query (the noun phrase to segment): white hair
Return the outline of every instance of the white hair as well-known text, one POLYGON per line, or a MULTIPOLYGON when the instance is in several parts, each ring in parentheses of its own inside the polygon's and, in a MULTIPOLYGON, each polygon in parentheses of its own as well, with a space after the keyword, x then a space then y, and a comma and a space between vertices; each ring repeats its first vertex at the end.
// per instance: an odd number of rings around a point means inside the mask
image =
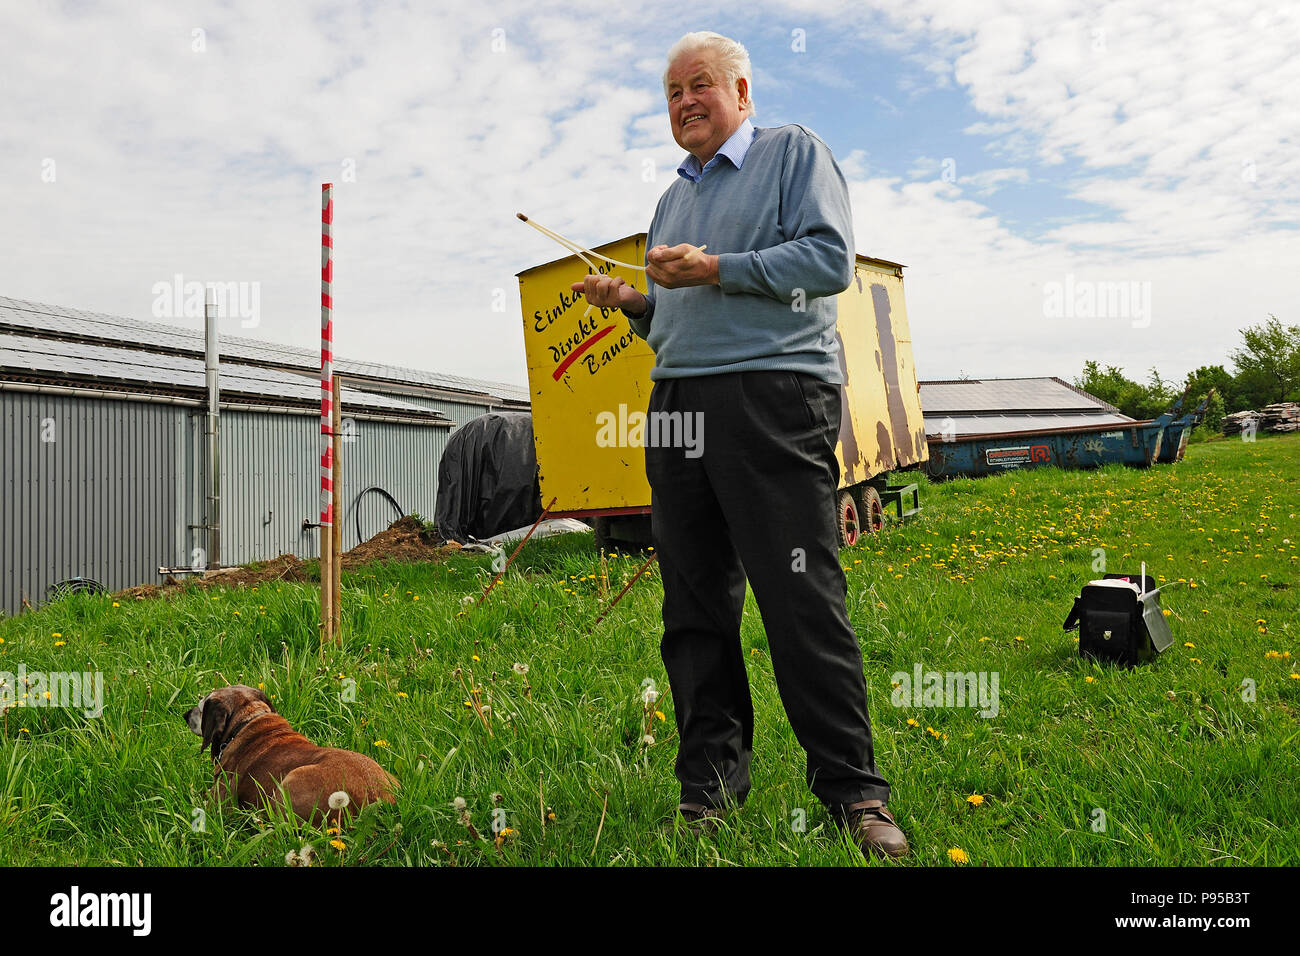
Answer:
POLYGON ((734 89, 737 81, 743 77, 747 82, 747 107, 743 114, 748 117, 755 115, 752 72, 749 55, 745 47, 734 40, 713 32, 699 31, 686 34, 669 49, 667 59, 668 65, 663 74, 664 95, 668 96, 668 73, 674 63, 683 56, 706 50, 714 54, 722 73, 722 79, 730 89, 734 89))

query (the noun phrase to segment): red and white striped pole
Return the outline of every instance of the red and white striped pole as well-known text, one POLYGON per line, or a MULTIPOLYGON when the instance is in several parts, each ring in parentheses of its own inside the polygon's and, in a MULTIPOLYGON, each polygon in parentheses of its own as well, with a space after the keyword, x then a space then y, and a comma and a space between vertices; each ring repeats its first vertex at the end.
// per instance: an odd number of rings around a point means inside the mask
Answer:
POLYGON ((333 641, 333 574, 332 570, 333 542, 332 526, 333 522, 333 371, 332 282, 333 272, 332 223, 333 217, 332 184, 322 184, 321 207, 321 369, 320 538, 322 643, 333 641))

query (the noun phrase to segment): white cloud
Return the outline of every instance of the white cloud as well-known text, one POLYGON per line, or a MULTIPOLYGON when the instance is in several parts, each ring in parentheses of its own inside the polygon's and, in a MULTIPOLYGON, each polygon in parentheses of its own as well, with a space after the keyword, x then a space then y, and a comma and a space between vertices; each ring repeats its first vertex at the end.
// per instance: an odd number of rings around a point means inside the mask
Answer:
MULTIPOLYGON (((636 11, 584 0, 559 4, 493 3, 440 13, 418 6, 306 7, 245 1, 181 11, 170 5, 133 5, 129 12, 37 5, 0 7, 4 88, 0 193, 7 214, 0 255, 0 293, 147 318, 153 283, 173 277, 261 281, 264 337, 312 347, 318 320, 315 272, 319 182, 337 183, 337 337, 340 354, 516 382, 525 377, 515 273, 561 253, 513 218, 518 209, 582 241, 597 242, 643 230, 681 154, 669 135, 659 85, 663 62, 636 11), (496 288, 507 291, 507 312, 490 310, 496 288), (43 159, 56 162, 56 182, 41 182, 43 159), (206 30, 204 52, 193 51, 194 29, 206 30), (504 30, 505 53, 491 51, 496 29, 504 30), (355 161, 356 182, 342 178, 346 160, 355 161)), ((946 184, 919 158, 911 181, 883 171, 859 148, 839 157, 851 184, 861 251, 905 263, 917 364, 924 376, 1075 373, 1086 357, 1175 375, 1227 353, 1240 327, 1294 307, 1300 193, 1299 18, 1293 5, 984 0, 895 4, 803 0, 759 6, 853 36, 863 51, 888 50, 922 66, 933 88, 959 89, 981 116, 962 132, 989 140, 989 166, 946 184), (1043 320, 1043 285, 1068 276, 1152 282, 1153 322, 1148 329, 1043 320), (1029 233, 999 208, 1008 186, 1047 180, 1092 211, 1029 233)), ((756 64, 757 100, 817 64, 756 64)), ((896 85, 910 103, 928 90, 910 75, 896 85)))

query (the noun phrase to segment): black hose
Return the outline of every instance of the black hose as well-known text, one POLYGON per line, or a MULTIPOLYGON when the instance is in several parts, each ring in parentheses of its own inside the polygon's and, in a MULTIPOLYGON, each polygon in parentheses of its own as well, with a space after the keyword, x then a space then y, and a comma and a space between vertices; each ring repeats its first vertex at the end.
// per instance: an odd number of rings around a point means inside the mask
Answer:
POLYGON ((55 600, 68 594, 85 592, 95 594, 107 593, 107 588, 99 582, 85 577, 75 577, 57 583, 50 586, 47 591, 48 600, 55 600))
POLYGON ((355 522, 358 538, 358 545, 366 540, 361 530, 359 504, 363 496, 371 492, 379 493, 390 502, 397 511, 399 518, 405 516, 405 512, 393 496, 384 489, 378 486, 372 486, 363 490, 354 500, 355 522))

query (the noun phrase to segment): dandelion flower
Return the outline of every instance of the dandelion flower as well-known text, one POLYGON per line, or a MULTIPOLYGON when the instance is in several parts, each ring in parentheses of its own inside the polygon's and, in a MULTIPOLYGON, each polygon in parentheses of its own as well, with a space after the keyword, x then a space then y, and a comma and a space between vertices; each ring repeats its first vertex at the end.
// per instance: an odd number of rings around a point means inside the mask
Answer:
POLYGON ((453 809, 459 812, 465 810, 467 806, 466 800, 462 797, 456 796, 452 802, 453 809))
POLYGON ((949 859, 954 863, 960 865, 966 865, 969 861, 969 856, 964 850, 955 847, 949 849, 947 852, 949 859))
POLYGON ((651 686, 644 689, 641 695, 642 702, 648 706, 653 705, 657 700, 659 695, 657 690, 652 686, 651 686))
POLYGON ((1085 683, 1094 683, 1095 679, 1093 676, 1089 675, 1085 677, 1085 683))
POLYGON ((985 802, 984 797, 980 794, 972 794, 966 798, 966 802, 974 806, 980 806, 985 802))
POLYGON ((350 800, 349 796, 346 791, 339 790, 333 793, 329 796, 328 801, 329 807, 334 810, 339 810, 348 807, 350 800))
POLYGON ((642 739, 642 742, 647 745, 652 745, 656 742, 654 736, 650 734, 645 734, 642 739))
POLYGON ((514 663, 512 666, 512 670, 517 674, 522 676, 527 674, 529 670, 529 665, 522 663, 514 663))
POLYGON ((342 840, 335 838, 330 841, 330 844, 338 850, 343 852, 346 848, 346 844, 342 840))

